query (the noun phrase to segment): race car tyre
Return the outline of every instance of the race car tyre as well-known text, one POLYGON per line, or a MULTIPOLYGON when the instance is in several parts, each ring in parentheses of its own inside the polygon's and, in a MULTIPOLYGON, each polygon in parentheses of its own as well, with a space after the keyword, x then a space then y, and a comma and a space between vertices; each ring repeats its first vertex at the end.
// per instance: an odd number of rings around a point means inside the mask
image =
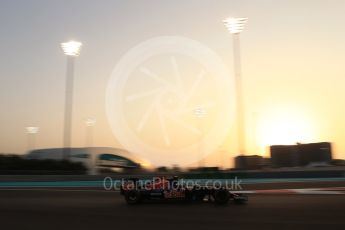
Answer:
POLYGON ((214 198, 216 203, 219 204, 224 204, 228 203, 230 196, 229 192, 227 190, 221 189, 220 190, 216 190, 214 194, 214 198))
POLYGON ((203 199, 205 196, 204 192, 201 190, 193 190, 191 194, 191 201, 194 202, 198 203, 203 201, 203 199))
POLYGON ((188 188, 185 192, 186 198, 187 201, 191 202, 195 202, 197 203, 202 201, 205 195, 203 191, 202 192, 201 188, 194 188, 190 190, 188 188))
POLYGON ((125 193, 125 199, 128 205, 129 204, 136 204, 140 203, 141 199, 141 196, 139 191, 135 190, 130 190, 125 193))

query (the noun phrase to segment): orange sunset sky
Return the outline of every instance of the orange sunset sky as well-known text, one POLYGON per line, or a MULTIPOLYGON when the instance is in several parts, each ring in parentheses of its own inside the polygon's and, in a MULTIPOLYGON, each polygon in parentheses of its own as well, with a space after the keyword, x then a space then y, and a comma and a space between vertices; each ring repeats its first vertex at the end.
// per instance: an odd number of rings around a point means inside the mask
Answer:
MULTIPOLYGON (((289 144, 328 141, 333 143, 333 158, 345 158, 345 28, 345 0, 295 0, 283 1, 267 0, 255 1, 212 0, 164 1, 153 0, 107 1, 85 1, 79 0, 65 1, 13 1, 0 2, 1 53, 0 72, 0 128, 0 152, 24 154, 29 148, 25 126, 40 126, 35 143, 36 148, 62 147, 66 60, 59 43, 72 39, 83 42, 80 56, 76 58, 74 83, 73 122, 72 147, 83 147, 87 145, 85 119, 92 117, 96 119, 93 146, 124 147, 113 133, 106 111, 106 96, 113 70, 127 52, 148 39, 163 36, 178 36, 194 40, 206 47, 219 57, 233 82, 233 55, 232 37, 223 25, 222 20, 228 17, 248 17, 248 21, 241 35, 241 54, 247 149, 247 154, 269 155, 268 146, 274 144, 289 144)), ((163 61, 175 58, 182 74, 182 84, 190 86, 201 67, 185 57, 169 55, 147 60, 145 66, 169 81, 173 79, 172 69, 163 61)), ((232 157, 238 154, 236 134, 233 117, 229 116, 229 127, 224 141, 205 159, 206 165, 232 166, 232 157)), ((164 148, 174 148, 174 144, 167 145, 154 119, 147 123, 150 127, 144 139, 164 148)), ((149 80, 139 80, 134 70, 133 75, 125 84, 132 84, 132 88, 123 89, 125 94, 154 88, 149 80)), ((147 106, 146 102, 136 102, 136 106, 129 108, 128 99, 123 106, 127 109, 126 119, 133 123, 147 106)), ((198 97, 213 101, 218 94, 216 81, 207 80, 198 97)), ((206 133, 216 118, 210 111, 202 123, 192 119, 187 123, 206 133)), ((193 136, 182 138, 181 129, 170 128, 170 142, 182 143, 193 136)), ((163 99, 170 102, 164 104, 166 111, 176 107, 174 95, 162 94, 163 99)), ((227 106, 225 101, 215 106, 218 114, 227 106)), ((199 146, 194 146, 196 151, 204 146, 202 141, 199 146)), ((163 161, 162 164, 180 163, 163 161)))

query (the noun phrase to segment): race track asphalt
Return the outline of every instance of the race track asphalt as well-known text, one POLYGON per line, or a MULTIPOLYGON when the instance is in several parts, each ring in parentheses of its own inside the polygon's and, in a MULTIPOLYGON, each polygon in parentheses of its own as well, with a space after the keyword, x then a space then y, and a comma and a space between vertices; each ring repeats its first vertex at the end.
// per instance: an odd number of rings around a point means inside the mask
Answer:
POLYGON ((225 206, 218 206, 212 203, 193 204, 179 203, 148 203, 132 206, 128 206, 118 192, 110 191, 85 190, 41 189, 32 190, 14 189, 0 190, 0 229, 6 230, 19 229, 50 229, 75 229, 100 229, 104 230, 117 229, 200 229, 276 229, 280 230, 285 229, 293 230, 298 229, 345 229, 345 195, 250 195, 248 204, 244 205, 229 204, 225 206))

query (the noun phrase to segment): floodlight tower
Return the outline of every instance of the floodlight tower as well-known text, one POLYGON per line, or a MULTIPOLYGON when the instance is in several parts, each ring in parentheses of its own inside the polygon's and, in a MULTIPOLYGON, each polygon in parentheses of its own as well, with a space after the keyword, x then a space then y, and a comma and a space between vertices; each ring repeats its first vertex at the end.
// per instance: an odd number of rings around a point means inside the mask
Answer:
POLYGON ((63 51, 67 57, 67 61, 66 82, 65 105, 64 126, 64 148, 63 157, 66 161, 70 157, 71 140, 71 128, 72 116, 73 94, 73 87, 74 69, 74 65, 75 57, 79 56, 80 50, 82 43, 74 41, 70 41, 65 43, 61 43, 61 47, 63 51))
POLYGON ((204 144, 204 121, 207 114, 207 113, 206 109, 200 106, 197 106, 193 111, 194 115, 198 120, 199 125, 200 137, 198 141, 199 141, 199 156, 197 160, 198 164, 199 169, 200 168, 205 166, 204 163, 204 154, 203 148, 205 147, 204 144))
POLYGON ((248 19, 246 18, 228 18, 223 21, 226 27, 233 36, 233 48, 234 66, 234 70, 236 86, 236 101, 237 111, 236 115, 237 119, 237 128, 238 142, 239 154, 244 155, 246 152, 245 118, 244 113, 244 107, 242 91, 241 63, 240 52, 240 34, 243 30, 246 23, 248 19))
MULTIPOLYGON (((96 123, 96 119, 92 117, 90 117, 85 120, 86 130, 86 139, 85 146, 88 147, 93 147, 93 130, 96 123)), ((96 170, 97 164, 97 157, 95 153, 92 150, 88 152, 91 154, 89 156, 90 172, 88 172, 92 175, 96 175, 97 173, 97 168, 96 170)))
POLYGON ((85 120, 86 130, 86 138, 85 143, 86 147, 93 147, 93 131, 96 121, 96 119, 92 117, 90 117, 85 120))
POLYGON ((31 127, 26 127, 27 138, 28 144, 28 151, 36 149, 35 148, 36 135, 39 131, 39 127, 29 126, 31 127))

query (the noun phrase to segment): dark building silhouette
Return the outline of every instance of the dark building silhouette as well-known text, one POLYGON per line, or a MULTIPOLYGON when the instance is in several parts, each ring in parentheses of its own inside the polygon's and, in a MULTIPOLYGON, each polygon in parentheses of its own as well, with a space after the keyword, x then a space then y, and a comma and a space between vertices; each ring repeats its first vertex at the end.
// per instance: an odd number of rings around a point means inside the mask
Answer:
POLYGON ((304 166, 314 162, 321 162, 330 163, 332 159, 331 148, 331 144, 327 142, 321 142, 323 143, 304 144, 298 145, 300 154, 300 165, 304 166))
POLYGON ((299 157, 297 145, 273 145, 275 146, 270 146, 271 162, 272 166, 275 167, 294 167, 299 165, 299 157))
POLYGON ((306 166, 310 164, 317 163, 325 163, 327 164, 331 162, 332 158, 331 143, 327 142, 323 142, 319 143, 300 144, 294 145, 278 145, 270 146, 271 159, 271 163, 273 167, 287 167, 306 166))
POLYGON ((265 161, 263 157, 258 155, 242 155, 235 157, 235 167, 236 169, 247 170, 261 169, 264 165, 265 161))

